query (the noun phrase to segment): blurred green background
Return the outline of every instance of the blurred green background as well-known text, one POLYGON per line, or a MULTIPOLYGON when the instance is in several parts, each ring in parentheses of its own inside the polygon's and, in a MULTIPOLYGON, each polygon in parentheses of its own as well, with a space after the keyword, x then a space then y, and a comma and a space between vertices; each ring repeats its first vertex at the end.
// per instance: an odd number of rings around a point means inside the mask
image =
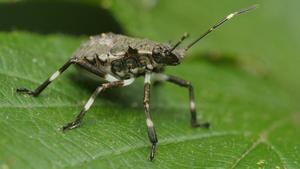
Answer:
POLYGON ((297 51, 300 41, 300 24, 297 20, 300 15, 299 10, 300 2, 295 0, 247 0, 243 1, 191 0, 103 0, 73 1, 69 0, 59 1, 18 1, 2 0, 0 4, 0 136, 0 169, 15 168, 277 168, 300 169, 300 116, 299 111, 300 87, 299 69, 300 58, 297 51), (57 130, 65 123, 70 121, 75 116, 98 83, 88 80, 72 67, 37 99, 19 95, 14 92, 17 87, 23 86, 34 88, 68 59, 82 41, 89 36, 103 32, 114 32, 136 37, 141 37, 163 42, 176 41, 185 32, 189 32, 191 36, 187 42, 197 37, 220 19, 232 12, 254 4, 259 4, 259 9, 233 19, 218 30, 207 37, 189 51, 182 65, 168 68, 166 72, 186 79, 192 82, 195 88, 197 107, 203 117, 212 123, 211 129, 207 130, 189 128, 188 94, 186 90, 167 84, 152 88, 151 108, 159 140, 157 155, 154 162, 147 161, 149 146, 144 119, 142 100, 143 90, 142 79, 132 86, 107 92, 98 97, 97 101, 86 117, 81 128, 65 133, 57 130))

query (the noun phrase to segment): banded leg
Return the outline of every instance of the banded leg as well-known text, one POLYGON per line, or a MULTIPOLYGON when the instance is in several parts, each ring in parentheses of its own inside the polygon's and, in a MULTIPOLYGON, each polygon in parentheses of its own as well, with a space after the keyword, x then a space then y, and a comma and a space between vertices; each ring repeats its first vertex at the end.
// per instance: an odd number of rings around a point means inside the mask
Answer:
MULTIPOLYGON (((24 88, 18 88, 16 91, 20 93, 23 93, 34 96, 38 96, 47 86, 64 72, 71 64, 75 64, 80 66, 85 69, 105 79, 110 81, 112 79, 110 75, 97 68, 93 65, 84 60, 70 59, 60 68, 47 79, 40 85, 34 90, 32 91, 28 89, 24 88)), ((116 80, 115 78, 112 80, 116 80)))
POLYGON ((135 80, 133 79, 129 79, 127 80, 122 81, 118 81, 107 83, 105 83, 98 87, 96 89, 92 95, 91 95, 89 99, 85 104, 83 108, 80 112, 76 117, 74 121, 69 123, 62 127, 62 129, 63 131, 76 128, 79 127, 82 120, 84 116, 89 109, 91 107, 99 93, 105 90, 110 88, 117 87, 126 86, 130 84, 135 80))
POLYGON ((18 88, 16 91, 20 93, 23 93, 34 96, 38 96, 46 87, 60 75, 72 64, 75 63, 71 60, 68 60, 65 64, 54 73, 40 85, 34 90, 33 91, 26 88, 18 88))
POLYGON ((197 121, 197 113, 195 103, 194 92, 193 87, 191 83, 191 82, 178 78, 173 76, 169 76, 164 74, 155 74, 155 79, 158 81, 167 81, 172 83, 183 87, 188 88, 189 92, 190 111, 191 113, 191 126, 194 127, 198 127, 209 128, 209 124, 210 125, 208 122, 204 122, 200 123, 197 121))
POLYGON ((156 149, 156 145, 158 141, 157 138, 153 122, 151 118, 149 105, 150 99, 150 86, 151 74, 152 73, 148 72, 145 74, 144 89, 144 107, 146 120, 148 135, 150 141, 152 145, 151 147, 151 151, 148 159, 152 161, 154 158, 155 153, 156 149))

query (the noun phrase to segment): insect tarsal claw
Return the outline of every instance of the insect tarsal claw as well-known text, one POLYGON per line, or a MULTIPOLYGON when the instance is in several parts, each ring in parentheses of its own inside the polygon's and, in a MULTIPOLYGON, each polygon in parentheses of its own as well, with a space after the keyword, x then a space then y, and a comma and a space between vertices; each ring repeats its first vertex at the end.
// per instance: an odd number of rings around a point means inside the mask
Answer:
POLYGON ((149 156, 149 160, 152 161, 154 160, 154 158, 156 150, 156 144, 152 144, 151 151, 149 156))
POLYGON ((35 96, 35 93, 32 91, 26 88, 17 88, 16 91, 18 93, 25 94, 33 96, 35 96))
POLYGON ((71 122, 67 124, 62 127, 62 131, 64 132, 68 130, 74 129, 80 126, 81 125, 81 121, 75 120, 77 121, 71 122))
POLYGON ((208 122, 201 122, 203 123, 193 122, 195 123, 191 123, 191 126, 194 128, 199 128, 197 127, 208 129, 210 127, 210 123, 208 122))

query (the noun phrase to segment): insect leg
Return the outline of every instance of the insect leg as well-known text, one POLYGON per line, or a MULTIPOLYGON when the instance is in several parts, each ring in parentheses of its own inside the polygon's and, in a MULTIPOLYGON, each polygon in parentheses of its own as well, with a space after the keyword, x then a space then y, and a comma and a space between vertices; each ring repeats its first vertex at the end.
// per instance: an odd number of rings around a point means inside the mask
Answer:
POLYGON ((83 68, 84 69, 88 70, 90 72, 100 77, 105 78, 107 74, 102 70, 91 64, 85 60, 79 59, 81 60, 76 60, 75 62, 77 63, 75 64, 83 68))
POLYGON ((72 59, 69 60, 61 67, 47 79, 40 85, 34 90, 33 91, 25 88, 18 88, 16 91, 20 93, 23 93, 34 96, 38 96, 49 84, 65 71, 70 65, 74 63, 72 59))
POLYGON ((202 123, 198 123, 197 118, 197 113, 195 103, 194 92, 193 87, 191 83, 191 82, 181 79, 176 77, 163 74, 155 74, 155 76, 154 76, 157 81, 167 81, 173 83, 182 87, 188 88, 189 92, 190 109, 191 115, 191 123, 192 127, 200 127, 209 128, 209 123, 207 122, 202 123))
POLYGON ((155 153, 156 149, 156 145, 158 141, 157 138, 153 122, 151 118, 149 105, 150 99, 150 86, 151 74, 152 73, 148 72, 145 74, 144 89, 144 107, 146 119, 147 128, 148 132, 148 136, 150 141, 152 145, 151 150, 149 157, 149 160, 153 161, 155 153))
POLYGON ((108 78, 106 76, 110 77, 109 75, 104 72, 100 69, 97 69, 97 68, 86 61, 84 60, 80 60, 72 58, 73 59, 68 60, 61 68, 54 73, 40 85, 34 90, 32 91, 28 89, 24 88, 18 88, 16 91, 20 93, 23 93, 34 96, 38 96, 48 85, 64 72, 71 64, 75 64, 80 66, 85 69, 97 75, 106 79, 108 78))
POLYGON ((79 127, 82 120, 84 116, 89 109, 91 107, 99 93, 107 89, 115 87, 118 87, 130 85, 134 80, 135 79, 127 79, 129 80, 119 81, 111 82, 102 84, 101 86, 97 87, 93 94, 91 95, 89 99, 85 104, 83 108, 80 112, 76 117, 74 121, 67 124, 62 128, 63 131, 76 128, 79 127))

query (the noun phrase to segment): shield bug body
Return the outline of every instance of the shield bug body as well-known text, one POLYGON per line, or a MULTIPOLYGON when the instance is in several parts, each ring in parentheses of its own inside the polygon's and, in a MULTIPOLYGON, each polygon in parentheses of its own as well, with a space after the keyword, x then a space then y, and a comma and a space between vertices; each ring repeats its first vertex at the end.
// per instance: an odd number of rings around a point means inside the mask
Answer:
POLYGON ((155 153, 157 141, 158 142, 153 122, 151 118, 149 106, 150 94, 150 83, 152 78, 155 81, 166 81, 187 88, 189 92, 191 119, 191 125, 194 127, 209 127, 209 123, 205 122, 197 122, 197 116, 193 88, 190 82, 184 80, 176 77, 163 74, 163 67, 170 65, 178 65, 182 60, 187 50, 215 29, 236 15, 244 13, 256 8, 255 6, 230 14, 212 27, 198 38, 191 43, 185 48, 179 48, 180 43, 187 37, 187 33, 174 45, 167 43, 161 43, 145 39, 133 38, 112 33, 104 33, 98 36, 93 36, 78 49, 74 54, 64 65, 33 91, 23 88, 16 89, 18 90, 16 91, 34 96, 38 96, 47 86, 67 69, 70 65, 75 64, 104 79, 106 82, 96 88, 94 92, 85 104, 81 111, 73 121, 65 125, 62 129, 64 130, 72 129, 80 126, 80 124, 85 114, 91 106, 99 93, 107 89, 125 86, 132 84, 137 77, 144 77, 144 110, 146 118, 146 123, 148 130, 148 136, 151 143, 151 150, 149 159, 153 160, 155 153))

